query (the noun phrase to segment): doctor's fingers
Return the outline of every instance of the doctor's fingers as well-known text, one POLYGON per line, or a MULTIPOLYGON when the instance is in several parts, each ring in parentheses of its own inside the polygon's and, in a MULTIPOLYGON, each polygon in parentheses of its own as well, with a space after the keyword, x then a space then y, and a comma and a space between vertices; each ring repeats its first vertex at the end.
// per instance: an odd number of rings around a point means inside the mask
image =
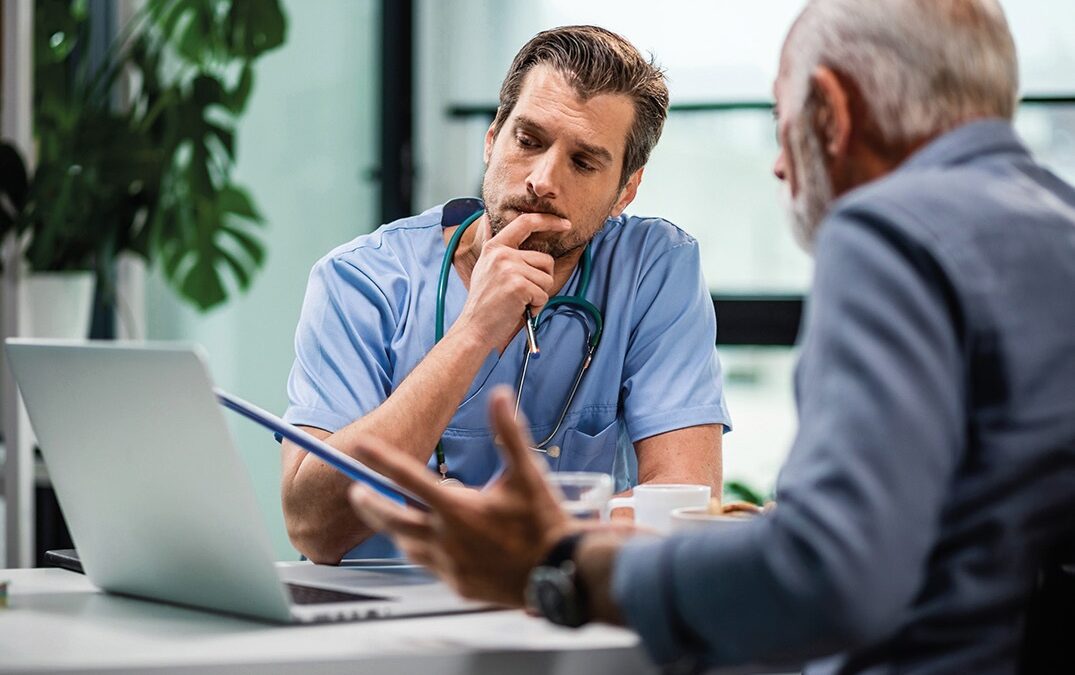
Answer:
POLYGON ((510 270, 518 276, 531 282, 546 292, 551 291, 554 278, 551 270, 543 269, 532 265, 524 259, 515 262, 515 264, 510 266, 510 270))
POLYGON ((552 256, 544 252, 527 250, 519 250, 518 255, 525 263, 531 267, 542 271, 551 277, 554 272, 555 261, 552 256))
POLYGON ((546 213, 523 213, 509 223, 498 233, 487 242, 485 246, 500 244, 517 249, 533 232, 565 232, 571 229, 571 223, 566 219, 546 213))
POLYGON ((514 261, 514 263, 494 266, 478 282, 476 273, 468 301, 475 297, 475 304, 482 304, 483 310, 495 315, 510 316, 512 322, 516 321, 525 306, 539 307, 544 305, 548 300, 553 280, 552 276, 530 266, 521 261, 514 261))
POLYGON ((527 301, 527 304, 533 307, 540 307, 547 303, 552 290, 553 276, 544 272, 524 265, 518 270, 519 280, 516 292, 527 301))
POLYGON ((357 515, 371 528, 380 532, 386 532, 395 537, 423 541, 429 538, 433 532, 428 514, 403 506, 376 493, 367 486, 357 483, 349 489, 349 499, 357 515))
POLYGON ((426 466, 404 452, 395 448, 386 448, 363 441, 357 441, 354 447, 358 459, 375 470, 392 479, 405 489, 413 493, 436 510, 451 508, 453 498, 452 491, 441 488, 437 480, 426 466))
POLYGON ((554 266, 551 256, 540 252, 530 251, 522 251, 501 246, 483 253, 475 270, 475 277, 484 276, 495 283, 502 283, 505 279, 515 278, 528 279, 545 289, 551 290, 554 266))

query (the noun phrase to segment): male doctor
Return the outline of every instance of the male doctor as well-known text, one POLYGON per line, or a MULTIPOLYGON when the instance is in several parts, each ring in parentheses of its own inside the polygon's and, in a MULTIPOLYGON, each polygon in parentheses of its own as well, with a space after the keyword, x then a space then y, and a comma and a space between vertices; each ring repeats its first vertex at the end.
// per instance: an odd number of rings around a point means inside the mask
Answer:
MULTIPOLYGON (((667 115, 668 94, 662 73, 623 38, 600 28, 576 25, 537 34, 517 55, 503 83, 497 114, 485 137, 483 199, 456 199, 416 216, 387 224, 330 252, 313 268, 296 337, 296 358, 288 384, 290 405, 285 418, 349 454, 373 437, 426 464, 442 478, 480 487, 493 476, 501 462, 486 415, 491 389, 503 383, 516 388, 539 454, 553 471, 598 471, 615 474, 620 491, 640 482, 721 484, 721 433, 730 420, 723 401, 712 304, 701 273, 697 242, 666 220, 625 216, 667 115), (529 358, 528 316, 537 317, 535 335, 540 356, 529 358), (590 347, 597 347, 575 392, 575 384, 590 347)), ((283 446, 283 507, 291 541, 314 562, 337 563, 341 558, 396 555, 389 541, 371 531, 347 504, 347 479, 287 441, 283 446)))

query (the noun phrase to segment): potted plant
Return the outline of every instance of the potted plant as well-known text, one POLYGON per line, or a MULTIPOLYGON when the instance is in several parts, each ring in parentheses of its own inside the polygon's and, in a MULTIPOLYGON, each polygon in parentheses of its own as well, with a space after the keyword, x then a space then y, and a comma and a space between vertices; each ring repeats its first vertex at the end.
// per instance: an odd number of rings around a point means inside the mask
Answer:
POLYGON ((17 233, 28 267, 35 273, 82 272, 96 276, 99 296, 114 303, 113 264, 118 255, 131 254, 157 265, 179 295, 204 311, 221 304, 234 289, 245 290, 265 255, 257 230, 263 219, 247 192, 231 178, 235 160, 235 127, 252 91, 256 58, 284 43, 287 23, 276 0, 161 0, 145 3, 105 50, 92 50, 90 22, 86 0, 52 0, 35 5, 34 130, 37 164, 31 176, 18 152, 9 144, 0 145, 0 236, 17 233))
POLYGON ((28 260, 35 271, 22 280, 20 286, 19 323, 25 334, 42 337, 84 337, 89 324, 94 286, 94 274, 91 268, 92 259, 81 255, 79 241, 67 241, 66 233, 43 227, 36 228, 37 236, 30 235, 29 216, 26 212, 29 202, 29 182, 23 161, 15 147, 5 141, 0 146, 0 229, 5 235, 12 230, 18 231, 28 260))

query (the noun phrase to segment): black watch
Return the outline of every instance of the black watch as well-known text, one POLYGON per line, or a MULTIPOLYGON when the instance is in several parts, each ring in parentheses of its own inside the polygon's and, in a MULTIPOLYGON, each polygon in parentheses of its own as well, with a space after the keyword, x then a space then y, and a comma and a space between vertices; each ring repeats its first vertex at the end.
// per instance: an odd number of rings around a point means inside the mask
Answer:
POLYGON ((555 624, 571 627, 580 627, 590 620, 588 597, 577 570, 573 557, 582 533, 576 533, 567 536, 557 542, 543 562, 533 569, 530 573, 525 593, 527 606, 555 624))

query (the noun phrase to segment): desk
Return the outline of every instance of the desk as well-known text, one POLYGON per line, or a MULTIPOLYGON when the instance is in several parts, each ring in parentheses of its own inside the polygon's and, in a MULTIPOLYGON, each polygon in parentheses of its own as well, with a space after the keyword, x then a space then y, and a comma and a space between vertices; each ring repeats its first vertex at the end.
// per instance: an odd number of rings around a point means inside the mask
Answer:
POLYGON ((107 594, 96 589, 85 576, 59 569, 0 570, 0 580, 10 580, 8 609, 0 609, 0 672, 138 673, 335 673, 390 674, 420 673, 457 675, 504 673, 512 675, 548 674, 655 673, 633 632, 606 626, 589 626, 577 631, 557 627, 514 610, 461 615, 304 626, 279 626, 107 594))

